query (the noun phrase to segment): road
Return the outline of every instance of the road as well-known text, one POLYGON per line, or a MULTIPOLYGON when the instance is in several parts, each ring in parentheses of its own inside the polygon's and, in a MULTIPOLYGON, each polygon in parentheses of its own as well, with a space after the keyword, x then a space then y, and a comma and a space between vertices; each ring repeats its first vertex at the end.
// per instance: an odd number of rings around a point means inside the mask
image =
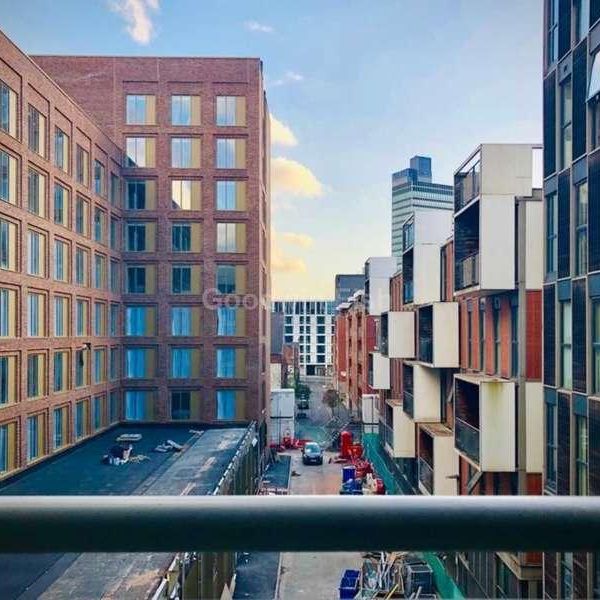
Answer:
MULTIPOLYGON (((280 600, 331 600, 336 597, 342 573, 346 569, 358 569, 362 562, 360 553, 283 553, 281 560, 279 595, 280 600)), ((321 495, 338 495, 341 479, 341 465, 327 462, 336 455, 326 451, 323 466, 303 466, 300 452, 293 452, 291 467, 299 476, 291 476, 290 494, 321 495)), ((312 388, 311 407, 307 421, 316 425, 322 424, 329 420, 332 412, 322 404, 323 385, 329 381, 323 379, 314 381, 307 381, 312 388)))

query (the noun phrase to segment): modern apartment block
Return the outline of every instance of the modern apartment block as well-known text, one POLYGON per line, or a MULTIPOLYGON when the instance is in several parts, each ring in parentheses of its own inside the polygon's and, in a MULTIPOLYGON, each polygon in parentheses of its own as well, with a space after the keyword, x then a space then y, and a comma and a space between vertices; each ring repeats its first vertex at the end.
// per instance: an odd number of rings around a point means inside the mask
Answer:
POLYGON ((335 277, 335 304, 336 308, 341 303, 345 302, 356 292, 364 289, 364 274, 361 273, 357 274, 337 274, 335 277))
POLYGON ((413 213, 417 209, 426 209, 452 212, 452 196, 453 190, 452 186, 432 182, 431 158, 422 156, 415 156, 410 159, 410 167, 394 173, 392 177, 391 242, 392 255, 401 258, 402 252, 402 225, 413 213))
POLYGON ((345 405, 352 414, 358 414, 361 404, 362 395, 374 393, 368 382, 368 369, 370 353, 376 348, 376 325, 375 318, 368 314, 364 301, 364 291, 358 290, 347 301, 338 305, 335 320, 334 382, 345 405))
MULTIPOLYGON (((544 210, 543 363, 545 443, 543 491, 551 495, 600 495, 600 151, 600 2, 596 0, 567 2, 544 0, 544 210)), ((597 555, 565 553, 544 554, 544 598, 597 597, 600 592, 600 560, 597 555)))
POLYGON ((333 361, 332 356, 332 348, 334 328, 334 315, 335 309, 333 300, 291 300, 287 301, 273 301, 272 311, 276 313, 284 313, 284 344, 298 343, 300 351, 300 374, 308 376, 328 376, 332 374, 333 361))
POLYGON ((259 59, 60 57, 28 57, 0 33, 0 337, 0 477, 10 474, 120 421, 265 422, 269 383, 269 249, 270 225, 268 112, 262 84, 262 68, 259 59))

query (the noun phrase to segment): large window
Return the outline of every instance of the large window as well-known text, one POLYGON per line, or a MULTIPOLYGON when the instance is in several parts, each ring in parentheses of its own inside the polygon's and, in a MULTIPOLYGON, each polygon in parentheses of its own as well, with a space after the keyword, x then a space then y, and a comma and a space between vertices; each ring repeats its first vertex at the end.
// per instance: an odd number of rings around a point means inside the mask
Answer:
POLYGON ((190 168, 193 166, 192 153, 192 138, 172 138, 171 143, 171 166, 174 168, 190 168))
POLYGON ((41 456, 43 452, 42 444, 43 436, 43 426, 40 422, 42 419, 41 415, 36 415, 27 418, 27 459, 29 462, 35 460, 41 456))
POLYGON ((68 256, 68 244, 55 238, 54 249, 54 277, 56 280, 64 282, 68 280, 68 267, 69 263, 68 256))
POLYGON ((217 371, 216 376, 219 378, 232 378, 236 377, 236 349, 227 347, 228 348, 218 348, 216 352, 217 366, 217 371))
POLYGON ((64 407, 53 409, 53 448, 56 449, 61 448, 66 442, 66 420, 67 422, 66 414, 67 408, 64 407))
POLYGON ((216 395, 217 405, 217 420, 227 420, 244 419, 244 409, 243 404, 244 400, 242 392, 235 390, 218 390, 216 395))
POLYGON ((45 244, 45 238, 42 233, 30 230, 28 232, 28 274, 38 276, 43 276, 45 273, 44 254, 45 244))
POLYGON ((592 356, 593 382, 593 393, 596 395, 600 395, 600 299, 596 298, 592 303, 592 356))
POLYGON ((67 381, 66 381, 68 370, 68 353, 63 351, 59 351, 54 354, 53 377, 53 388, 54 392, 61 392, 66 390, 67 381))
POLYGON ((127 336, 137 336, 152 335, 154 328, 154 313, 152 309, 154 307, 144 306, 126 306, 126 319, 125 332, 127 336))
POLYGON ((216 124, 219 126, 245 126, 245 97, 229 96, 217 96, 216 101, 216 105, 217 109, 216 114, 216 124))
POLYGON ((229 294, 236 293, 236 265, 217 265, 216 283, 218 292, 224 294, 229 294))
POLYGON ((28 176, 28 205, 27 207, 30 212, 39 216, 44 217, 46 213, 45 206, 46 177, 34 169, 29 169, 28 176))
POLYGON ((190 265, 174 265, 172 268, 172 293, 177 294, 190 293, 192 289, 191 278, 192 269, 190 265))
POLYGON ((218 138, 216 148, 216 167, 230 169, 243 169, 246 165, 246 140, 238 138, 218 138))
POLYGON ((588 426, 587 417, 582 415, 575 415, 575 446, 576 472, 575 476, 576 490, 576 494, 584 496, 588 494, 588 426))
POLYGON ((171 416, 173 420, 186 420, 191 418, 191 392, 187 391, 171 391, 171 416))
POLYGON ((575 43, 577 43, 587 35, 590 23, 589 22, 589 0, 573 0, 574 18, 574 29, 575 43))
POLYGON ((246 187, 244 181, 216 181, 216 204, 217 210, 245 210, 246 206, 246 187))
POLYGON ((575 239, 575 263, 576 275, 582 275, 587 272, 588 262, 588 246, 587 242, 588 232, 588 188, 587 181, 575 187, 576 228, 575 239))
POLYGON ((236 253, 245 252, 246 225, 243 223, 217 223, 217 252, 224 253, 236 253))
POLYGON ((94 162, 94 190, 97 195, 102 197, 106 197, 106 169, 104 165, 100 161, 96 160, 94 162))
POLYGON ((34 398, 44 395, 45 355, 38 353, 28 355, 27 362, 27 398, 34 398))
POLYGON ((560 356, 561 386, 566 389, 572 389, 572 309, 571 300, 560 302, 560 356))
POLYGON ((81 349, 75 351, 75 387, 82 387, 88 384, 88 351, 85 349, 81 349))
POLYGON ((557 193, 552 193, 546 196, 546 273, 549 274, 555 273, 557 268, 557 233, 558 227, 557 212, 558 208, 557 201, 557 193))
POLYGON ((81 197, 77 197, 75 205, 75 228, 76 232, 82 235, 88 235, 89 210, 89 206, 87 202, 81 197))
POLYGON ((94 256, 94 287, 97 289, 103 289, 106 284, 106 257, 102 255, 95 253, 94 256))
POLYGON ((81 248, 76 248, 75 255, 75 283, 79 285, 87 285, 87 274, 88 252, 81 248))
POLYGON ((177 126, 187 126, 199 124, 199 110, 200 100, 198 96, 193 97, 188 95, 173 95, 171 98, 171 124, 177 126), (198 114, 192 114, 197 112, 198 114))
MULTIPOLYGON (((17 94, 6 84, 0 80, 0 129, 12 136, 17 137, 17 94)), ((0 471, 2 471, 1 466, 0 471)))
POLYGON ((155 167, 155 142, 154 138, 142 137, 127 137, 126 142, 127 167, 155 167))
POLYGON ((148 182, 144 180, 132 180, 127 182, 127 209, 132 210, 143 210, 147 208, 147 186, 148 182))
POLYGON ((175 252, 191 252, 191 247, 192 227, 190 223, 173 223, 172 228, 172 250, 175 252))
POLYGON ((561 102, 560 109, 560 153, 561 169, 568 167, 572 159, 572 80, 569 78, 560 84, 560 98, 561 102))
POLYGON ((173 306, 171 309, 171 332, 173 336, 192 336, 192 306, 173 306))
POLYGON ((81 184, 87 187, 89 184, 89 152, 80 146, 78 144, 76 147, 76 181, 81 184))
POLYGON ((28 137, 29 149, 41 156, 45 156, 46 148, 46 117, 37 110, 33 106, 29 105, 28 110, 28 137))
POLYGON ((148 400, 151 396, 149 392, 143 391, 125 391, 125 420, 143 420, 147 418, 146 408, 148 400))
POLYGON ((97 206, 94 210, 94 220, 93 224, 94 236, 94 240, 102 243, 104 240, 104 232, 106 227, 105 223, 106 219, 106 213, 97 206))
POLYGON ((94 367, 93 371, 94 375, 94 383, 96 384, 104 382, 106 379, 106 349, 102 348, 103 349, 95 349, 93 355, 94 363, 94 367))
POLYGON ((192 368, 193 348, 171 348, 171 378, 187 378, 192 377, 192 368))
POLYGON ((142 223, 129 223, 127 226, 127 251, 134 252, 142 252, 146 250, 146 224, 142 223))
POLYGON ((546 60, 548 68, 558 59, 558 26, 559 0, 547 0, 547 20, 546 41, 547 53, 546 60))
POLYGON ((28 295, 28 317, 27 321, 28 329, 28 337, 37 337, 44 336, 45 333, 44 328, 44 295, 30 292, 28 295))
POLYGON ((155 96, 149 95, 141 95, 127 95, 126 100, 126 124, 143 125, 150 125, 155 123, 155 96))
POLYGON ((55 184, 54 191, 54 213, 53 217, 55 223, 68 227, 69 223, 69 194, 68 190, 59 184, 55 184))
POLYGON ((146 377, 146 355, 147 353, 145 348, 127 348, 125 353, 126 361, 126 377, 131 378, 142 378, 146 377))
POLYGON ((0 200, 13 204, 16 204, 17 200, 17 162, 15 158, 4 151, 0 150, 0 200))
POLYGON ((76 304, 76 335, 79 337, 88 336, 88 307, 89 305, 87 301, 82 299, 77 299, 76 304))
POLYGON ((220 306, 217 310, 217 336, 233 336, 238 335, 237 330, 237 314, 238 310, 236 307, 220 306))
POLYGON ((146 267, 142 266, 127 266, 127 292, 134 294, 146 294, 146 267))
POLYGON ((69 136, 63 131, 57 127, 55 129, 55 166, 65 172, 69 172, 69 136))

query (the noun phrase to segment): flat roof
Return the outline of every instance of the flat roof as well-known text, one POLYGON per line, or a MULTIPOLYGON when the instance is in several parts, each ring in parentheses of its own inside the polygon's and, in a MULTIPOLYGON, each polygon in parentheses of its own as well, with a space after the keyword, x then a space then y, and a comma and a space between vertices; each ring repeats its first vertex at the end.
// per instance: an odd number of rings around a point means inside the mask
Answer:
MULTIPOLYGON (((204 495, 212 493, 236 452, 247 431, 245 427, 225 428, 204 428, 186 424, 177 425, 119 425, 35 467, 0 485, 0 495, 204 495), (101 460, 121 433, 140 433, 143 439, 133 443, 135 455, 144 455, 149 459, 118 466, 103 465, 101 460), (168 439, 184 446, 183 452, 155 453, 154 448, 168 439)), ((63 598, 82 599, 109 597, 131 600, 151 596, 175 556, 169 553, 86 553, 82 554, 32 554, 0 555, 0 598, 63 598)))

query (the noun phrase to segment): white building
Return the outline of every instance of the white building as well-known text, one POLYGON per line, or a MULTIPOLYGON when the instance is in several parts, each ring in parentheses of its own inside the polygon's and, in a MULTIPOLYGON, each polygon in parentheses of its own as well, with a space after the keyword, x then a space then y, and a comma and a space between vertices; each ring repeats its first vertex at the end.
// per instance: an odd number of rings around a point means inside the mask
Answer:
POLYGON ((289 300, 287 301, 273 301, 273 312, 284 313, 284 320, 283 343, 298 343, 300 351, 300 369, 301 375, 316 375, 321 376, 330 375, 332 371, 332 346, 335 308, 333 300, 289 300))

